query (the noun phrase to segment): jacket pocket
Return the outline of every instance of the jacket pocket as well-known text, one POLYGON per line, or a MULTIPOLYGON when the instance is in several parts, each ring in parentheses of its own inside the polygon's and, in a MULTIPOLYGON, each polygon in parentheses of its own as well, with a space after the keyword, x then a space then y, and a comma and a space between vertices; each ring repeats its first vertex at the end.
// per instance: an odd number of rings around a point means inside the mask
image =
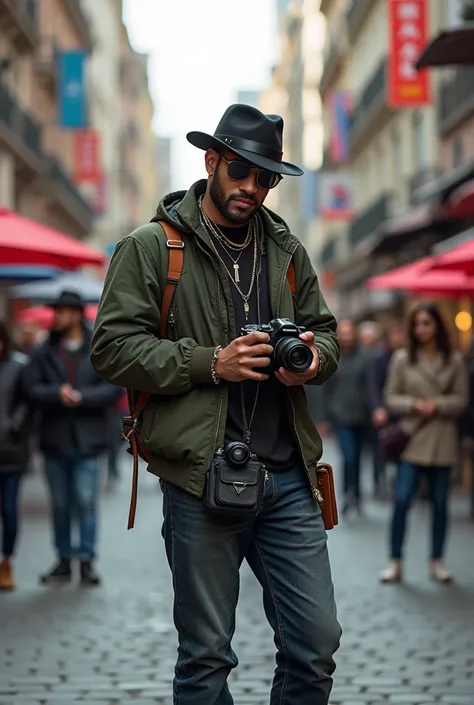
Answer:
POLYGON ((214 436, 217 410, 216 406, 217 398, 216 391, 210 388, 196 387, 191 392, 181 395, 154 396, 144 411, 141 433, 141 439, 145 447, 153 456, 171 461, 184 463, 189 466, 203 465, 207 463, 214 436))

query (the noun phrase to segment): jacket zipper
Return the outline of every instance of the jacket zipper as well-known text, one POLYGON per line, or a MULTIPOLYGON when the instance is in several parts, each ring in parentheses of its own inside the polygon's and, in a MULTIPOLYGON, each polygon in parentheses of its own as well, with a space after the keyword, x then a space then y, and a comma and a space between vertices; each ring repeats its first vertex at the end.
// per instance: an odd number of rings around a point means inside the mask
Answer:
MULTIPOLYGON (((209 467, 215 452, 214 450, 217 445, 219 433, 220 423, 224 398, 224 391, 222 388, 219 392, 219 400, 217 418, 215 431, 207 465, 209 467)), ((220 316, 220 285, 218 272, 214 261, 212 257, 201 244, 198 239, 197 242, 198 246, 206 256, 208 256, 211 261, 216 276, 217 288, 217 302, 218 320, 219 332, 221 336, 221 340, 223 340, 224 336, 222 328, 222 324, 220 316)))
MULTIPOLYGON (((309 469, 308 468, 304 459, 304 455, 300 438, 297 430, 296 419, 296 414, 293 402, 289 393, 287 391, 288 398, 291 404, 293 419, 293 426, 304 468, 307 475, 311 490, 312 495, 315 500, 320 503, 323 501, 322 495, 318 488, 314 486, 309 469)), ((280 284, 279 298, 278 303, 278 314, 281 309, 281 305, 286 277, 290 263, 297 246, 295 246, 290 253, 290 258, 287 263, 286 267, 283 268, 283 272, 280 284)))

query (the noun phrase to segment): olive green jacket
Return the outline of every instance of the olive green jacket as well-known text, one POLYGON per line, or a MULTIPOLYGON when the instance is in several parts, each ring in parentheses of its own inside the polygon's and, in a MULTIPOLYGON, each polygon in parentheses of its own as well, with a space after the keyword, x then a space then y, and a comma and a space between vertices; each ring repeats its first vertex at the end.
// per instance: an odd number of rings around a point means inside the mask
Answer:
MULTIPOLYGON (((223 446, 228 398, 226 383, 214 385, 211 374, 211 363, 216 346, 229 344, 236 336, 232 299, 228 277, 212 250, 208 233, 201 225, 197 197, 204 191, 206 182, 200 181, 187 191, 169 195, 160 203, 156 218, 168 220, 181 231, 185 247, 183 268, 170 311, 167 339, 160 339, 160 304, 168 270, 168 251, 163 230, 156 221, 139 228, 118 243, 109 267, 93 333, 91 359, 94 368, 101 377, 111 383, 136 390, 149 392, 153 395, 142 416, 141 439, 150 456, 149 471, 197 496, 202 496, 207 471, 215 451, 223 446)), ((266 235, 269 288, 273 316, 294 319, 293 301, 286 276, 291 259, 294 263, 297 286, 297 323, 314 332, 316 344, 323 353, 324 361, 320 374, 313 382, 320 385, 336 371, 339 352, 335 320, 329 311, 321 294, 316 277, 305 249, 280 218, 265 208, 261 210, 266 235)), ((301 456, 313 487, 315 482, 315 466, 322 453, 321 441, 308 410, 303 386, 287 389, 287 410, 301 456)))

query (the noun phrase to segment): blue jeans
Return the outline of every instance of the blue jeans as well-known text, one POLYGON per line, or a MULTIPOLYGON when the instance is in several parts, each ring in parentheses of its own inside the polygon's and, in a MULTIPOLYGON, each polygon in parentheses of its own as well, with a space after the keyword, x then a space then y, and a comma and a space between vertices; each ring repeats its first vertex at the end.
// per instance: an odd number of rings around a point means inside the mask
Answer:
POLYGON ((338 648, 341 632, 337 619, 327 547, 327 539, 319 507, 312 497, 307 479, 302 469, 296 468, 284 472, 270 473, 265 485, 264 501, 259 515, 247 517, 220 517, 208 512, 204 501, 168 483, 164 483, 164 514, 163 533, 174 586, 174 619, 179 639, 178 655, 173 689, 175 705, 232 705, 233 701, 227 685, 228 674, 239 663, 230 643, 235 629, 235 614, 239 592, 239 569, 245 558, 262 587, 265 613, 275 635, 277 665, 269 705, 328 705, 335 665, 333 655, 338 648))
POLYGON ((360 477, 361 455, 365 434, 365 430, 364 426, 335 426, 334 431, 343 459, 343 469, 344 495, 350 495, 357 499, 360 499, 360 477))
POLYGON ((79 546, 77 552, 80 557, 84 559, 91 559, 95 556, 96 546, 100 465, 98 457, 83 457, 72 449, 67 456, 45 456, 45 463, 46 474, 50 491, 55 545, 60 558, 69 559, 76 553, 72 548, 71 535, 71 529, 73 516, 77 516, 79 527, 79 546))
POLYGON ((9 557, 13 555, 18 529, 18 500, 21 477, 21 473, 0 473, 0 513, 3 526, 2 552, 4 557, 9 557))
POLYGON ((398 466, 395 487, 395 504, 391 527, 391 558, 396 559, 401 559, 405 534, 407 513, 416 494, 421 474, 425 473, 430 486, 430 498, 432 506, 432 542, 431 559, 436 560, 442 557, 447 529, 448 517, 447 507, 450 467, 424 467, 405 462, 401 462, 398 466))

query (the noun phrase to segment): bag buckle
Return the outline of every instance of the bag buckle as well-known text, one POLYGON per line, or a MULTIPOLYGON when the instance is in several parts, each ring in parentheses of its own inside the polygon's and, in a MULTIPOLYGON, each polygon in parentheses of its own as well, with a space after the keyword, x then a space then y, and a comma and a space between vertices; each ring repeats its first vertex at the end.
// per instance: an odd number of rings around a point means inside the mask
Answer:
POLYGON ((171 240, 167 240, 167 247, 170 249, 184 249, 184 244, 185 243, 180 240, 175 240, 169 239, 171 240))
POLYGON ((133 416, 122 417, 121 432, 121 436, 123 440, 129 441, 131 437, 136 430, 138 422, 137 417, 133 416))

